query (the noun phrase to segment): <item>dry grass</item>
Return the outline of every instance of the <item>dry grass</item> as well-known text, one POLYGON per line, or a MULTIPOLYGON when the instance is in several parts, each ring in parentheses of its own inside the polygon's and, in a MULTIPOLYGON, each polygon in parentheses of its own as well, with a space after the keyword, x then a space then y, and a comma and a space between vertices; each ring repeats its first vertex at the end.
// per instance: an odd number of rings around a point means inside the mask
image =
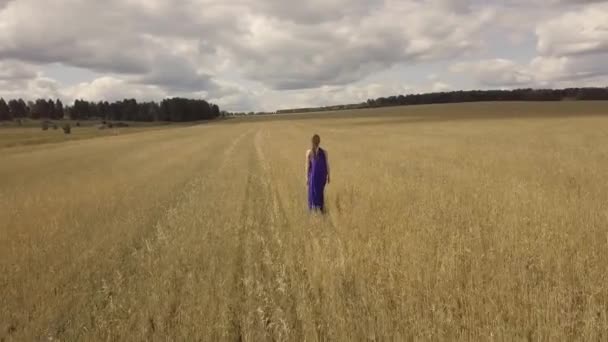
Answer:
POLYGON ((177 124, 171 125, 164 123, 160 124, 148 123, 129 123, 130 127, 117 128, 100 130, 95 126, 99 122, 85 121, 81 122, 81 126, 76 126, 74 121, 52 121, 57 124, 58 130, 51 127, 46 131, 41 131, 41 121, 28 120, 23 126, 18 126, 13 122, 0 122, 0 149, 3 148, 23 146, 29 146, 46 144, 67 142, 92 138, 122 135, 172 127, 179 127, 177 124), (66 135, 61 128, 64 123, 69 123, 71 126, 71 134, 66 135))
POLYGON ((368 117, 252 122, 242 121, 26 148, 0 149, 0 340, 248 340, 606 340, 608 336, 608 150, 608 117, 590 116, 576 118, 539 116, 527 118, 457 118, 408 120, 401 117, 368 117), (329 217, 310 217, 305 210, 303 156, 312 132, 320 133, 332 157, 333 181, 328 190, 329 217))

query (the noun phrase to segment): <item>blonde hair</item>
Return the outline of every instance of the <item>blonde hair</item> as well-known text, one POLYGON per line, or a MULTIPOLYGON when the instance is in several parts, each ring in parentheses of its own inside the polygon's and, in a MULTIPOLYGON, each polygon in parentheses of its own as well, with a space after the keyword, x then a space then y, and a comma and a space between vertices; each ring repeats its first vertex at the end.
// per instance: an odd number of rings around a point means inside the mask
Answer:
POLYGON ((320 137, 318 134, 314 134, 311 140, 312 144, 312 148, 311 150, 315 158, 317 157, 320 143, 320 137))

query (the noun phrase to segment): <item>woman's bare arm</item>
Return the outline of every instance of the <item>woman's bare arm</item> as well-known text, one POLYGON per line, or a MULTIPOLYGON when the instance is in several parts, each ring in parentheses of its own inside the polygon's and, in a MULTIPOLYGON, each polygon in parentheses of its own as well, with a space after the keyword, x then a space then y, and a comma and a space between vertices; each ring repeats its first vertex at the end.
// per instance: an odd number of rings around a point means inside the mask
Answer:
POLYGON ((327 182, 329 185, 330 181, 330 165, 329 161, 328 152, 325 150, 326 165, 327 171, 327 182))
POLYGON ((307 184, 309 183, 310 169, 310 162, 311 150, 308 150, 306 153, 305 173, 305 175, 307 184))

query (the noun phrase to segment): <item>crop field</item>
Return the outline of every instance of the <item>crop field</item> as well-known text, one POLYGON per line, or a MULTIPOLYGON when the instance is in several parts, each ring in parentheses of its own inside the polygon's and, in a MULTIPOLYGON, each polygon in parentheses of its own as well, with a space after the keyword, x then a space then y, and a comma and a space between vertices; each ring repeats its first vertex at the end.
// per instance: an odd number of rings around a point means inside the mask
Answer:
POLYGON ((165 123, 161 124, 139 123, 130 122, 128 127, 100 129, 96 126, 101 122, 81 122, 82 126, 76 126, 76 121, 66 120, 56 120, 51 122, 56 123, 56 128, 49 127, 47 131, 42 131, 41 126, 41 121, 37 120, 30 120, 19 126, 15 123, 0 122, 0 148, 47 144, 68 142, 78 140, 128 134, 158 129, 169 128, 184 126, 184 124, 179 124, 169 125, 165 123), (61 127, 65 123, 70 124, 72 128, 71 134, 65 135, 61 127))
POLYGON ((16 137, 0 129, 0 341, 60 340, 201 341, 516 340, 608 340, 608 102, 565 102, 561 103, 490 103, 424 106, 232 120, 180 128, 153 130, 46 144, 45 140, 26 142, 48 132, 32 129, 16 137), (326 192, 329 213, 324 217, 306 212, 305 154, 313 133, 319 133, 330 158, 333 179, 326 192))

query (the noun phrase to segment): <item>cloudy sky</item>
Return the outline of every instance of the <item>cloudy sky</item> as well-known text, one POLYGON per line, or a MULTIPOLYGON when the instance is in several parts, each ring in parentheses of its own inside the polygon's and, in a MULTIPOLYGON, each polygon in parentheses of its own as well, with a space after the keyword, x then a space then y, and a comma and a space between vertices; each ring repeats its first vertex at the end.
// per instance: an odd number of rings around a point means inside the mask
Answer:
POLYGON ((203 97, 230 111, 261 110, 358 102, 381 96, 447 90, 528 87, 608 86, 608 1, 582 0, 259 0, 0 0, 0 96, 5 98, 22 97, 26 99, 49 97, 72 101, 76 98, 114 100, 133 97, 139 100, 159 100, 168 96, 203 97))

